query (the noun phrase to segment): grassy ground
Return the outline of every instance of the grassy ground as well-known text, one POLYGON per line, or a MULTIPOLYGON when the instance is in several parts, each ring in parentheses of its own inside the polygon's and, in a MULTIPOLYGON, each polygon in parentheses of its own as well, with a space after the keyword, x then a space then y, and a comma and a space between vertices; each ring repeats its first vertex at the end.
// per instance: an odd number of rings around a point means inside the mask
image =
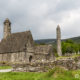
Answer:
POLYGON ((13 67, 9 66, 0 66, 0 70, 3 69, 11 69, 13 67))
POLYGON ((56 57, 56 60, 69 58, 75 58, 80 56, 80 54, 76 54, 68 57, 66 56, 56 57))
POLYGON ((67 71, 61 68, 58 68, 58 67, 54 69, 49 71, 50 72, 41 73, 27 72, 12 72, 4 73, 0 73, 0 80, 80 80, 80 70, 72 71, 67 71), (76 78, 75 79, 75 77, 76 77, 76 78))

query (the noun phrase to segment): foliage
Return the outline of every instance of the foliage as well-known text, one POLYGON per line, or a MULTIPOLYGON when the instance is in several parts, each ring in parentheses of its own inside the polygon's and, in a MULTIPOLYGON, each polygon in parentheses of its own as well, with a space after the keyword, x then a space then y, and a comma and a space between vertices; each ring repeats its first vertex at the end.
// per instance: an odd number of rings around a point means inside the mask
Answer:
POLYGON ((62 44, 62 52, 63 54, 68 53, 78 53, 79 50, 80 52, 80 44, 76 43, 71 40, 65 40, 67 41, 63 41, 62 44))

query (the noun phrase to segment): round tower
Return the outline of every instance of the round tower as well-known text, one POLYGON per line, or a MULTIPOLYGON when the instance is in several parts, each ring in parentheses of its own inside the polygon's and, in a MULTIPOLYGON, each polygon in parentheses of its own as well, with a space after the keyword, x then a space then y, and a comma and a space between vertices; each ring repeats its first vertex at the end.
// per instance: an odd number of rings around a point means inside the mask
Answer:
POLYGON ((57 31, 57 50, 58 56, 62 56, 61 43, 61 32, 59 24, 57 27, 56 33, 57 31))
POLYGON ((7 17, 6 20, 4 22, 4 38, 3 36, 4 39, 11 34, 11 23, 7 17))

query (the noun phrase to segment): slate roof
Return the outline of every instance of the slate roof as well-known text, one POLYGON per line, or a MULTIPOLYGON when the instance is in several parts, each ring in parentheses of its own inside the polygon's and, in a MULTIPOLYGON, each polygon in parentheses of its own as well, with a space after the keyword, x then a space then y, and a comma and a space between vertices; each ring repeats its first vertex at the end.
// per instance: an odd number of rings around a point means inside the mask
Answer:
POLYGON ((25 46, 28 42, 29 39, 31 42, 31 44, 33 44, 33 40, 32 35, 30 31, 24 31, 26 32, 13 33, 5 39, 2 39, 1 43, 0 41, 0 53, 8 53, 15 52, 24 51, 25 50, 25 46))

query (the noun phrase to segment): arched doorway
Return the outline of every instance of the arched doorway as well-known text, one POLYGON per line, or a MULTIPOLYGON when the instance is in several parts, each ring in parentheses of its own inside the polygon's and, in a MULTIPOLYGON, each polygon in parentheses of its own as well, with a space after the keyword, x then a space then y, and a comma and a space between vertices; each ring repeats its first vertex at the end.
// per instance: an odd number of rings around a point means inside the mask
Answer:
POLYGON ((33 61, 32 60, 32 56, 29 57, 29 62, 33 61))

